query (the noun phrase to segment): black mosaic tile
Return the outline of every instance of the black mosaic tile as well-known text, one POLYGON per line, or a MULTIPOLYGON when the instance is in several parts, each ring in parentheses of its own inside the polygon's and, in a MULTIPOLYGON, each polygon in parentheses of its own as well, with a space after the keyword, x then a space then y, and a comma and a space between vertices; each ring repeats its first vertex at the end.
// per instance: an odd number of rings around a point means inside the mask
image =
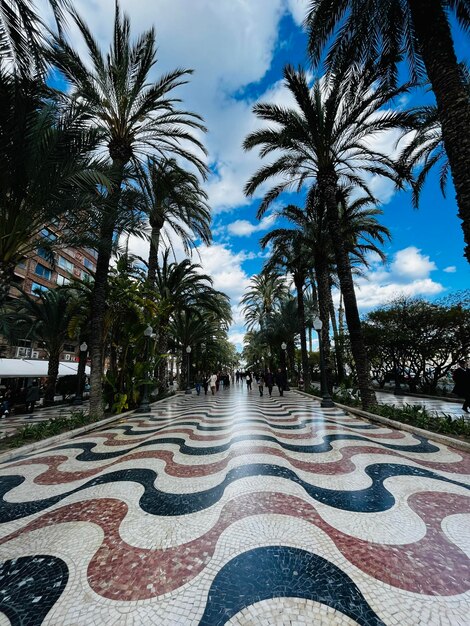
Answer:
POLYGON ((46 555, 37 555, 6 561, 0 564, 0 611, 6 615, 13 626, 40 626, 47 614, 57 601, 65 587, 68 579, 68 570, 65 562, 58 558, 46 555))
POLYGON ((322 557, 300 549, 281 546, 268 546, 254 549, 237 556, 224 566, 216 576, 209 591, 206 607, 199 626, 221 626, 244 608, 254 603, 272 598, 287 597, 304 598, 324 604, 350 617, 362 626, 386 626, 371 608, 355 583, 339 568, 322 557))

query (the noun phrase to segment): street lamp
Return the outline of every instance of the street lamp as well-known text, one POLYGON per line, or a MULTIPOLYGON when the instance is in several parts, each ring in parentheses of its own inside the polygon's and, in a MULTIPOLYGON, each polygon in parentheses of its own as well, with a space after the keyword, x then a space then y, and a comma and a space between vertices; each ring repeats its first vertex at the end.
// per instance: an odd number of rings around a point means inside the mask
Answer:
MULTIPOLYGON (((147 363, 149 356, 149 347, 150 339, 153 333, 153 328, 149 325, 144 331, 145 343, 144 350, 145 376, 147 379, 148 373, 147 367, 147 363)), ((137 412, 145 413, 150 411, 150 405, 148 395, 148 385, 146 379, 143 384, 143 393, 141 397, 141 401, 139 406, 137 412)))
POLYGON ((86 358, 88 346, 84 341, 79 348, 79 360, 77 368, 77 389, 74 400, 73 405, 78 406, 83 404, 83 375, 85 371, 86 363, 86 358))
POLYGON ((321 335, 321 331, 323 326, 323 322, 320 318, 316 317, 313 321, 313 328, 317 331, 319 344, 320 362, 321 386, 321 394, 322 398, 321 405, 322 408, 331 408, 335 406, 334 402, 329 394, 327 382, 325 365, 324 360, 323 347, 321 335))
POLYGON ((187 386, 185 392, 185 394, 189 394, 188 395, 192 393, 190 385, 190 355, 192 350, 190 345, 186 347, 187 359, 187 386))
POLYGON ((287 347, 287 343, 283 341, 281 344, 282 354, 281 352, 282 357, 282 361, 281 365, 286 375, 286 385, 285 390, 288 391, 290 390, 289 385, 287 370, 287 357, 286 353, 287 347))

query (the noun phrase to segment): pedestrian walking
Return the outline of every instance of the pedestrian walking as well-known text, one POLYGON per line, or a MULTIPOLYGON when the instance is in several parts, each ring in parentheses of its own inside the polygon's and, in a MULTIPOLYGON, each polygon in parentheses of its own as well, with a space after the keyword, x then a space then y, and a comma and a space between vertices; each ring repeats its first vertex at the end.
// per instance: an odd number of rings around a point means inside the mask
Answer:
POLYGON ((260 372, 257 376, 257 383, 260 397, 262 397, 264 394, 264 378, 262 374, 260 372))
POLYGON ((211 390, 212 395, 215 395, 217 388, 217 384, 218 378, 217 374, 212 374, 209 382, 211 390))
POLYGON ((247 390, 250 391, 252 390, 252 376, 250 372, 247 372, 246 375, 246 380, 247 390))
POLYGON ((31 386, 27 389, 25 401, 26 407, 26 411, 32 413, 34 412, 36 402, 40 399, 40 391, 38 385, 36 381, 34 381, 31 386))
POLYGON ((203 382, 204 394, 207 395, 209 386, 209 378, 206 373, 203 377, 203 382))
POLYGON ((196 379, 195 386, 196 392, 198 396, 200 395, 202 383, 201 385, 201 376, 199 372, 198 373, 196 379))
POLYGON ((0 416, 2 418, 9 416, 12 408, 13 402, 13 395, 11 389, 7 388, 4 393, 1 403, 0 416))
POLYGON ((267 387, 269 394, 270 398, 272 395, 272 391, 274 383, 274 377, 272 373, 268 368, 264 376, 265 387, 266 386, 267 387))
POLYGON ((287 379, 286 372, 280 368, 279 368, 277 373, 276 374, 276 385, 278 386, 279 394, 282 397, 287 385, 287 379))
POLYGON ((453 378, 455 385, 453 391, 454 394, 465 399, 462 408, 464 412, 469 413, 470 399, 470 370, 466 366, 466 362, 462 360, 458 363, 458 367, 453 372, 453 378))

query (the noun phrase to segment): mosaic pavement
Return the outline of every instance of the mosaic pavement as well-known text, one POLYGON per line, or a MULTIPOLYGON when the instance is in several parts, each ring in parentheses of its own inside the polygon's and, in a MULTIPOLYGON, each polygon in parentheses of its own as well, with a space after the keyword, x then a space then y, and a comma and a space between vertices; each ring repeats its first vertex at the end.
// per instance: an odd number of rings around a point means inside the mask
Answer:
POLYGON ((470 456, 422 438, 368 423, 333 409, 321 410, 315 401, 291 392, 283 397, 262 397, 235 386, 212 397, 179 395, 155 406, 152 413, 117 422, 103 429, 0 465, 0 626, 73 625, 291 625, 470 625, 470 456))

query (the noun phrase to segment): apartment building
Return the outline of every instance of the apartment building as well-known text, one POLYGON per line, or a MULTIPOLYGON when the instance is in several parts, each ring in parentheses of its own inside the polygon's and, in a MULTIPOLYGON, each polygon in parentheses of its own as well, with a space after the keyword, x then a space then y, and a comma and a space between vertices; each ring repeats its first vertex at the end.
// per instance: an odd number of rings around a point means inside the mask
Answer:
MULTIPOLYGON (((42 291, 55 288, 56 286, 67 284, 73 276, 85 280, 90 279, 96 268, 97 251, 87 248, 62 248, 54 254, 53 260, 41 244, 44 239, 55 240, 58 234, 51 228, 44 228, 40 234, 35 252, 15 268, 15 286, 11 287, 10 296, 14 299, 18 294, 17 285, 25 292, 35 297, 42 291)), ((2 356, 12 358, 32 358, 43 359, 48 357, 39 343, 26 339, 16 341, 16 346, 11 346, 0 339, 0 352, 2 356)), ((78 361, 78 342, 71 341, 64 345, 64 350, 61 356, 61 361, 78 361)))

